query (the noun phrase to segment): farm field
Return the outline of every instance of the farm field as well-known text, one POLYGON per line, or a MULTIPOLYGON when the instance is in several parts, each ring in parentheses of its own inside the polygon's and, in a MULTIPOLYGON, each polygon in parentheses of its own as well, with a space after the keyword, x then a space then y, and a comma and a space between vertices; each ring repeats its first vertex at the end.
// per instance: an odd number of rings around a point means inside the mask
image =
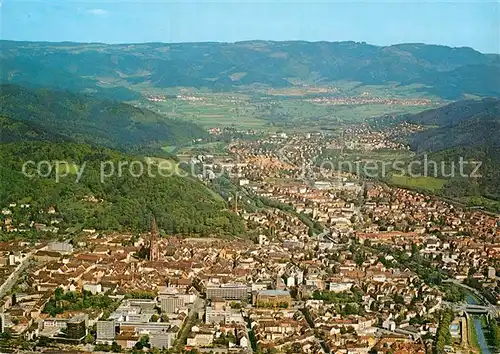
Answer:
POLYGON ((234 127, 245 130, 278 130, 297 131, 327 129, 333 129, 340 125, 358 123, 386 114, 394 115, 415 113, 444 104, 439 98, 422 94, 420 85, 397 86, 397 83, 385 85, 366 85, 353 81, 338 81, 318 86, 299 84, 293 87, 272 89, 262 85, 243 86, 236 91, 217 92, 204 88, 180 87, 158 88, 146 83, 126 86, 128 88, 141 94, 141 98, 132 102, 139 107, 143 107, 170 118, 176 118, 197 123, 206 128, 221 127, 234 127), (359 103, 333 104, 326 102, 310 102, 313 98, 359 99, 359 103), (388 104, 362 101, 368 97, 401 100, 388 104), (418 99, 430 99, 430 104, 425 106, 408 104, 407 100, 418 99))

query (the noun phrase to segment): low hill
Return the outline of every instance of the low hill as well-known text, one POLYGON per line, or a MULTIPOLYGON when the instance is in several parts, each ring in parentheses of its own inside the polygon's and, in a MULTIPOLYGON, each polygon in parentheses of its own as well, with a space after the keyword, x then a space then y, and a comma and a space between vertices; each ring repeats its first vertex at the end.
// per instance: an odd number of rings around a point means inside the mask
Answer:
POLYGON ((0 54, 1 80, 5 82, 89 92, 112 95, 115 89, 116 99, 125 99, 130 94, 129 85, 144 83, 159 88, 185 86, 218 90, 233 90, 243 85, 262 84, 274 87, 286 87, 296 83, 312 85, 326 85, 335 81, 344 80, 357 82, 361 85, 422 85, 421 90, 448 99, 462 98, 466 94, 481 96, 500 95, 500 87, 496 80, 500 72, 499 55, 486 55, 469 48, 452 48, 445 46, 418 44, 402 44, 390 46, 376 46, 360 42, 252 41, 229 43, 157 43, 108 45, 99 43, 57 43, 0 41, 2 49, 0 54))
POLYGON ((22 135, 22 131, 26 129, 26 134, 35 135, 40 132, 39 138, 60 137, 76 142, 119 149, 125 151, 140 151, 144 149, 154 149, 166 145, 180 145, 188 143, 194 139, 207 137, 207 132, 196 124, 184 121, 168 119, 149 110, 137 108, 128 104, 107 100, 101 100, 87 95, 44 89, 38 89, 34 90, 14 85, 1 85, 0 90, 0 116, 7 118, 12 122, 0 136, 2 141, 14 141, 16 135, 22 135), (13 122, 17 122, 18 126, 13 126, 13 122))
POLYGON ((11 203, 30 203, 32 208, 19 210, 12 215, 12 225, 29 225, 31 221, 48 224, 57 219, 61 223, 57 224, 61 231, 68 227, 95 228, 99 230, 112 230, 143 231, 149 229, 151 214, 155 215, 160 228, 171 234, 187 234, 228 236, 241 234, 244 230, 243 223, 237 215, 227 210, 225 202, 195 178, 174 175, 160 174, 157 165, 150 165, 143 159, 104 148, 98 148, 87 145, 71 143, 55 143, 43 141, 25 141, 0 145, 0 208, 5 208, 11 203), (44 168, 42 175, 36 172, 36 162, 47 161, 53 167, 49 174, 44 168), (53 168, 56 161, 66 161, 69 167, 67 177, 65 167, 53 168), (55 206, 56 214, 39 213, 55 206), (122 173, 118 173, 118 163, 125 164, 122 173), (34 161, 23 171, 23 164, 27 161, 34 161), (140 163, 144 169, 144 173, 138 173, 140 163), (129 167, 134 160, 135 170, 129 167), (115 167, 115 173, 111 173, 111 166, 115 167), (56 173, 60 174, 59 182, 56 179, 56 173))

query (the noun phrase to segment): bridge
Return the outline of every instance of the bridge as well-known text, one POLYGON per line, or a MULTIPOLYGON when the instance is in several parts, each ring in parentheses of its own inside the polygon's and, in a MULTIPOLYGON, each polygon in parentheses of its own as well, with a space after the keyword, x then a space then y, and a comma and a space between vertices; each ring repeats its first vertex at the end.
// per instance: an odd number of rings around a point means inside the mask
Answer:
POLYGON ((472 288, 462 283, 457 280, 448 279, 442 281, 445 283, 452 283, 462 287, 468 290, 478 297, 485 305, 470 304, 466 303, 454 304, 451 306, 457 311, 462 311, 466 312, 470 314, 488 314, 492 316, 492 317, 496 317, 500 315, 500 306, 491 304, 477 289, 472 288))
POLYGON ((487 314, 493 312, 497 313, 495 308, 491 306, 487 306, 468 304, 457 304, 452 307, 456 311, 460 311, 465 312, 471 314, 487 314))

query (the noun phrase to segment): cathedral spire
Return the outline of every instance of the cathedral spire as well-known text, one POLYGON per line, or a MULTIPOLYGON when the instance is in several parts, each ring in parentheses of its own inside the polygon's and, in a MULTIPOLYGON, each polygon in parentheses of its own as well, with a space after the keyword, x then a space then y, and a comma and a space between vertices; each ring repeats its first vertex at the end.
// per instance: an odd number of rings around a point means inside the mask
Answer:
POLYGON ((149 245, 149 257, 150 261, 157 261, 159 257, 158 243, 158 231, 155 217, 153 215, 151 223, 151 233, 149 245))

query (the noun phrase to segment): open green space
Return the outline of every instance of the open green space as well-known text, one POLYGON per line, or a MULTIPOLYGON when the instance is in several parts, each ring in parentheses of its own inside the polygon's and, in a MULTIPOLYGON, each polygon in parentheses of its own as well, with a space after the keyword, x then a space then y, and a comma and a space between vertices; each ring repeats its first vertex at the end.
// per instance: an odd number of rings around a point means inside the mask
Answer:
POLYGON ((402 175, 393 174, 390 179, 390 182, 396 185, 403 187, 409 188, 422 189, 432 191, 437 191, 443 188, 447 181, 443 179, 427 176, 413 177, 402 175))

